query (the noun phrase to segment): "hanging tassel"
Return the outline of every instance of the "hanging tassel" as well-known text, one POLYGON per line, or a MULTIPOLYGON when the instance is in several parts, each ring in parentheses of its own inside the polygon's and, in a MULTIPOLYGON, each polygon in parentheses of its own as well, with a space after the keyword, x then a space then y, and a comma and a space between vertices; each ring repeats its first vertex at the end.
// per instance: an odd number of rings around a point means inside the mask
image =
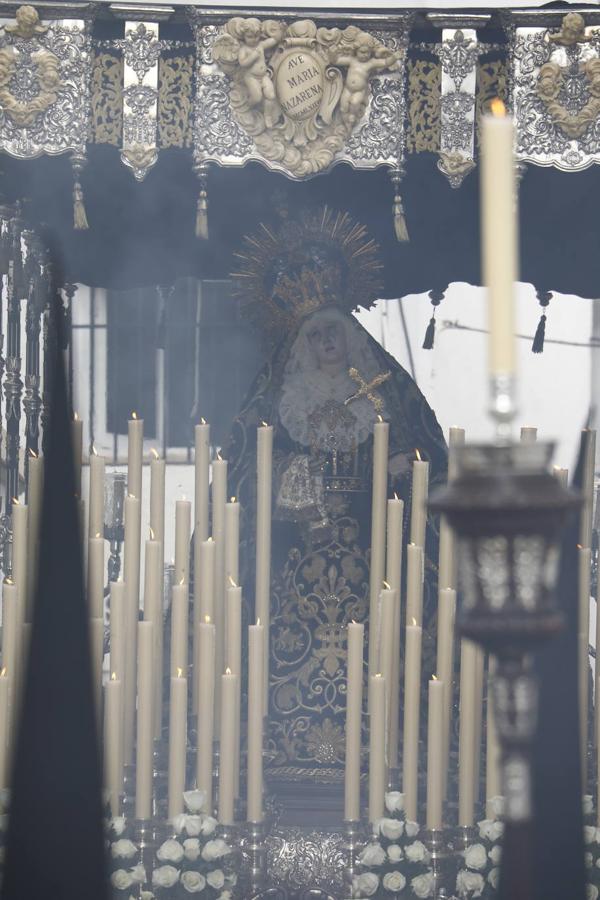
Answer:
POLYGON ((542 313, 537 327, 532 346, 532 353, 542 353, 544 348, 546 317, 545 313, 542 313))
POLYGON ((80 176, 86 161, 84 157, 75 155, 71 159, 74 180, 73 187, 74 230, 87 230, 89 227, 84 202, 83 191, 80 180, 80 176))
POLYGON ((208 211, 207 194, 206 190, 201 189, 198 196, 197 205, 196 228, 196 235, 199 239, 206 240, 208 239, 208 211))
POLYGON ((532 352, 538 354, 543 352, 545 336, 545 329, 547 316, 545 311, 552 297, 552 292, 537 290, 536 295, 542 309, 542 313, 537 327, 532 346, 532 352))
POLYGON ((396 238, 399 242, 409 242, 409 236, 402 202, 400 194, 396 193, 394 197, 393 211, 394 219, 394 226, 396 238))
POLYGON ((435 317, 433 314, 426 329, 424 340, 422 345, 422 349, 430 350, 434 347, 435 331, 435 317))

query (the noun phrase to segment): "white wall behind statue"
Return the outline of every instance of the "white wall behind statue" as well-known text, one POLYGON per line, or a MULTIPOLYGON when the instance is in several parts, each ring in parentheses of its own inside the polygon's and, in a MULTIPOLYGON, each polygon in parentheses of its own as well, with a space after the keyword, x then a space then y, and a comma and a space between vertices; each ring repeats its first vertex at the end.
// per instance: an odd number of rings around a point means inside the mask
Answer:
MULTIPOLYGON (((485 289, 455 282, 449 288, 436 313, 437 322, 434 349, 422 350, 422 344, 432 307, 427 294, 410 295, 399 300, 380 301, 370 312, 361 312, 356 316, 375 338, 412 374, 434 410, 445 433, 453 425, 465 427, 468 441, 487 440, 492 437, 492 424, 488 415, 487 368, 487 318, 485 289), (400 303, 404 314, 404 328, 400 311, 400 303)), ((600 355, 600 349, 591 350, 589 343, 592 332, 592 301, 555 293, 547 310, 546 339, 543 354, 532 354, 531 346, 541 311, 533 286, 521 283, 518 287, 516 326, 518 351, 518 407, 516 430, 522 425, 537 426, 539 439, 557 441, 554 463, 572 470, 576 456, 580 430, 585 425, 592 394, 592 352, 600 355)))

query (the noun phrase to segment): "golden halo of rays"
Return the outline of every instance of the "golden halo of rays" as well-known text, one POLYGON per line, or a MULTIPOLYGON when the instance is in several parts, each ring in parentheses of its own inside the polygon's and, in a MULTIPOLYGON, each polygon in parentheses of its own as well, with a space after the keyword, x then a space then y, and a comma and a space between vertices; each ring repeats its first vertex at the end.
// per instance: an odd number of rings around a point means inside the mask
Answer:
POLYGON ((239 250, 234 253, 236 264, 231 276, 234 281, 234 293, 240 300, 243 312, 258 329, 273 343, 298 325, 309 314, 326 305, 334 305, 347 314, 360 307, 368 310, 381 295, 383 286, 383 268, 379 246, 369 235, 365 226, 351 217, 347 212, 340 212, 325 206, 317 210, 305 211, 296 218, 286 219, 271 227, 261 222, 255 232, 245 235, 239 250), (318 243, 332 251, 342 264, 344 289, 335 296, 319 283, 319 274, 308 268, 302 269, 303 259, 307 259, 308 246, 318 243), (274 296, 269 284, 275 258, 292 271, 300 271, 300 275, 286 274, 278 281, 278 294, 274 296))

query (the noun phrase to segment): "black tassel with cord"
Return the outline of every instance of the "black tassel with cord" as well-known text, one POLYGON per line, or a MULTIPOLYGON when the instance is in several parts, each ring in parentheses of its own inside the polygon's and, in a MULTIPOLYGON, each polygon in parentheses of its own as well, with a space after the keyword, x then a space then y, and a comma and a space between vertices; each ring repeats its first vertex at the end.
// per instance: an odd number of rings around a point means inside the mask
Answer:
POLYGON ((73 207, 74 219, 73 224, 75 230, 87 230, 89 227, 84 202, 83 190, 80 179, 82 171, 85 165, 86 161, 85 157, 78 155, 72 155, 71 162, 73 173, 73 207))
POLYGON ((193 168, 199 182, 199 191, 196 210, 196 227, 195 229, 196 237, 201 240, 207 240, 209 236, 208 221, 208 167, 206 163, 199 163, 193 168))
POLYGON ((435 340, 435 329, 436 323, 435 316, 437 308, 444 297, 444 290, 439 290, 433 289, 428 294, 430 300, 433 308, 431 317, 425 333, 422 349, 429 350, 433 349, 435 340))
POLYGON ((542 312, 535 334, 532 346, 532 352, 536 354, 542 353, 544 349, 545 331, 547 316, 545 311, 552 297, 552 292, 537 290, 536 295, 542 308, 542 312))

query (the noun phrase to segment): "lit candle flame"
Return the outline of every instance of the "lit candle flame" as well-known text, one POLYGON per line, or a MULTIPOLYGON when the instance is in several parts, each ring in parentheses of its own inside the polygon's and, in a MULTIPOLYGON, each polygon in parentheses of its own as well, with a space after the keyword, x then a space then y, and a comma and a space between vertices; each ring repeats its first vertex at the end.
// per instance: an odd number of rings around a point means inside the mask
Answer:
POLYGON ((415 618, 413 616, 411 619, 411 625, 413 626, 417 626, 417 622, 415 618))
POLYGON ((91 450, 91 454, 95 456, 99 455, 98 454, 96 449, 94 443, 92 443, 91 450))
POLYGON ((506 107, 503 101, 499 97, 495 97, 490 103, 490 111, 493 116, 497 118, 502 118, 506 116, 506 107))
POLYGON ((177 667, 177 677, 180 678, 182 677, 183 673, 183 669, 179 667, 177 667))
POLYGON ((431 677, 433 681, 438 681, 438 677, 434 674, 433 673, 431 677))
POLYGON ((418 461, 422 461, 422 458, 420 452, 418 448, 415 448, 415 454, 416 458, 418 461))
POLYGON ((227 666, 225 673, 227 675, 231 675, 232 673, 230 668, 228 667, 227 666))
POLYGON ((20 502, 18 498, 17 497, 13 497, 12 499, 12 503, 15 505, 20 505, 20 502))
POLYGON ((211 536, 209 536, 207 541, 208 543, 212 543, 213 541, 213 537, 211 536))
POLYGON ((223 461, 223 457, 222 457, 220 449, 218 449, 217 452, 217 458, 219 461, 223 461))
POLYGON ((117 679, 117 677, 116 672, 113 671, 111 675, 111 681, 116 681, 117 679))
POLYGON ((264 427, 269 427, 267 422, 263 420, 261 422, 261 426, 264 427))
POLYGON ((235 496, 232 496, 230 499, 230 503, 232 503, 232 504, 237 502, 235 496))
POLYGON ((39 457, 38 456, 38 454, 31 448, 29 448, 29 451, 30 457, 35 458, 39 457))
POLYGON ((185 583, 185 579, 186 578, 182 577, 179 582, 179 585, 183 585, 185 583))
POLYGON ((576 544, 578 550, 584 549, 582 545, 578 543, 577 546, 576 544))
POLYGON ((77 412, 75 411, 73 414, 73 421, 79 421, 79 417, 77 412))
POLYGON ((205 624, 210 624, 211 622, 211 618, 209 615, 205 615, 205 624))
POLYGON ((101 538, 101 535, 98 531, 95 535, 95 538, 101 538))
POLYGON ((376 673, 375 676, 375 678, 383 678, 383 677, 382 673, 376 673))
POLYGON ((383 580, 382 585, 383 583, 383 588, 387 590, 391 590, 391 585, 385 580, 383 580))
POLYGON ((396 492, 394 492, 394 500, 398 501, 399 499, 399 498, 396 492))
POLYGON ((127 494, 127 498, 131 499, 135 499, 135 495, 129 492, 127 494))
POLYGON ((0 672, 0 677, 6 677, 7 669, 5 665, 0 672))
POLYGON ((207 423, 204 417, 201 417, 200 422, 201 425, 206 425, 207 423))
POLYGON ((256 621, 256 625, 260 626, 261 622, 260 621, 260 617, 258 617, 256 621))
POLYGON ((378 413, 377 416, 377 421, 381 423, 384 421, 382 415, 378 413))
POLYGON ((150 525, 149 530, 150 536, 150 540, 154 540, 155 538, 155 534, 153 529, 150 525))
POLYGON ((13 585, 14 583, 13 579, 9 577, 7 577, 4 579, 4 583, 9 585, 13 585))
POLYGON ((228 576, 229 580, 229 583, 231 587, 237 587, 237 585, 235 581, 231 575, 228 576))
POLYGON ((131 416, 132 420, 137 420, 138 418, 136 411, 132 411, 131 416))
POLYGON ((158 452, 153 446, 150 451, 153 457, 153 458, 158 460, 160 457, 158 452))

